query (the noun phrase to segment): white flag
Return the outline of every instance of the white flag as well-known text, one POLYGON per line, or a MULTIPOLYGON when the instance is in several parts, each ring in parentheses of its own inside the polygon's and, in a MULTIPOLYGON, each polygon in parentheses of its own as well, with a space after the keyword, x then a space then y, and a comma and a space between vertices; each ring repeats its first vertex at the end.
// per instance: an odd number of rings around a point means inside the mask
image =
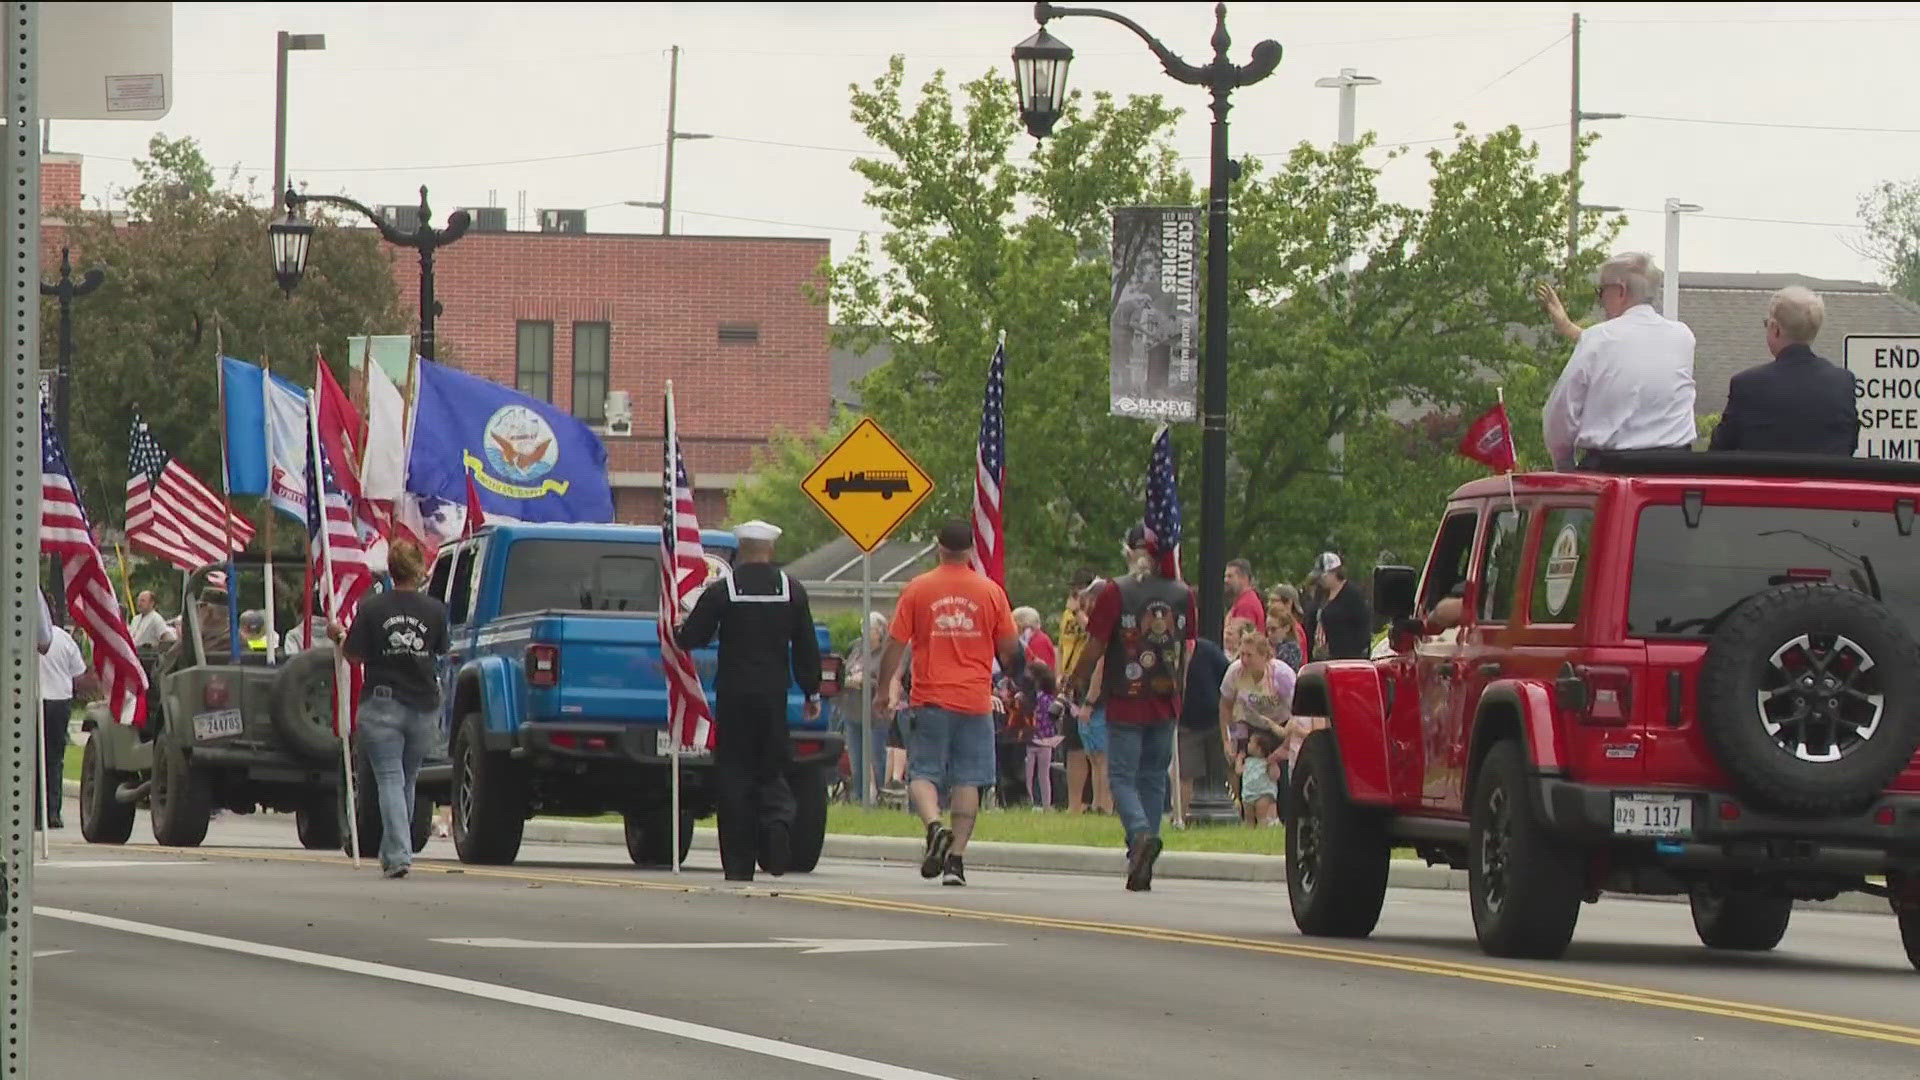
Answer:
POLYGON ((366 365, 369 423, 364 465, 361 475, 362 495, 373 500, 398 501, 404 493, 408 459, 407 430, 407 406, 402 393, 379 362, 366 365))
POLYGON ((303 393, 288 388, 275 379, 266 379, 266 409, 269 461, 269 501, 274 508, 305 524, 307 514, 306 483, 308 428, 307 401, 303 393))

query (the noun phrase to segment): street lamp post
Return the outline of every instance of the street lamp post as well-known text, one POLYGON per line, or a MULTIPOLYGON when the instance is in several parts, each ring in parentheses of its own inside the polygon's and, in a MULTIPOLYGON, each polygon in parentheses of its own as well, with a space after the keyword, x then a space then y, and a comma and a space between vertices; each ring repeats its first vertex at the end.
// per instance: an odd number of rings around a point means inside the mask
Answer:
MULTIPOLYGON (((70 435, 71 372, 73 345, 71 308, 74 300, 94 293, 104 283, 105 275, 101 269, 88 269, 77 283, 73 279, 69 248, 63 247, 58 282, 51 284, 42 281, 39 286, 41 296, 55 298, 58 306, 58 347, 55 380, 55 420, 58 437, 63 448, 72 446, 70 435)), ((61 624, 65 626, 67 609, 63 574, 54 574, 53 579, 56 596, 50 609, 61 624)))
POLYGON ((1665 240, 1662 313, 1668 319, 1679 320, 1679 226, 1681 214, 1703 211, 1703 206, 1668 197, 1664 202, 1665 222, 1665 240))
POLYGON ((1200 67, 1184 61, 1134 21, 1119 14, 1095 8, 1063 7, 1041 0, 1034 5, 1039 31, 1014 49, 1013 59, 1023 122, 1036 140, 1049 135, 1066 101, 1066 75, 1073 51, 1046 31, 1046 24, 1054 18, 1085 16, 1111 20, 1131 30, 1148 46, 1169 76, 1181 83, 1208 88, 1212 103, 1202 427, 1202 476, 1199 609, 1200 632, 1217 640, 1223 629, 1227 442, 1229 263, 1229 186, 1241 171, 1229 155, 1227 116, 1233 90, 1259 83, 1273 73, 1281 60, 1282 48, 1276 41, 1264 40, 1253 47, 1249 64, 1235 65, 1227 57, 1231 41, 1225 25, 1226 4, 1216 4, 1212 62, 1200 67))
POLYGON ((325 49, 325 37, 321 34, 294 34, 279 30, 277 37, 275 137, 273 193, 281 191, 286 183, 287 100, 288 94, 288 55, 290 51, 316 51, 325 49))
POLYGON ((444 229, 432 228, 427 186, 421 185, 417 226, 410 232, 400 230, 366 205, 345 196, 300 194, 290 186, 285 191, 286 218, 269 225, 276 279, 289 296, 305 272, 314 226, 298 217, 298 208, 307 203, 319 203, 353 209, 370 219, 386 242, 418 251, 420 263, 420 357, 431 360, 435 354, 434 320, 443 311, 434 294, 434 267, 436 251, 459 240, 471 226, 471 215, 464 208, 451 214, 444 229))

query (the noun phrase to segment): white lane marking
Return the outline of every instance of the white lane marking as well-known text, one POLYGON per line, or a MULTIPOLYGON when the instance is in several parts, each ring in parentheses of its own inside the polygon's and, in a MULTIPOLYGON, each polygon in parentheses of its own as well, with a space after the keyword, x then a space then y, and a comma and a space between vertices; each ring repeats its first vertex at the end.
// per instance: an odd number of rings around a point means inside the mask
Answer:
POLYGON ((44 950, 35 950, 33 954, 34 959, 68 954, 74 951, 69 949, 46 949, 44 950))
POLYGON ((770 941, 744 942, 598 942, 535 940, 511 938, 435 938, 434 943, 491 949, 546 950, 671 951, 797 949, 806 955, 841 953, 856 953, 997 946, 997 942, 920 941, 914 940, 777 938, 770 941))
POLYGON ((166 867, 207 865, 207 860, 55 860, 35 863, 35 869, 65 869, 69 868, 88 869, 141 867, 166 867))
POLYGON ((875 1080, 955 1080, 942 1075, 658 1015, 436 973, 178 929, 66 909, 35 906, 36 916, 146 937, 434 989, 497 1002, 613 1024, 765 1056, 875 1080))

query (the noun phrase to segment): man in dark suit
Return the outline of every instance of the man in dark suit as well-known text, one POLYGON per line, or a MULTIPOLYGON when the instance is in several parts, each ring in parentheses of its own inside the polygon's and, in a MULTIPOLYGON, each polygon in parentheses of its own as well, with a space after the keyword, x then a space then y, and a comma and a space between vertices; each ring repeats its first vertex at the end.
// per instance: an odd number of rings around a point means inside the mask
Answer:
POLYGON ((1855 378, 1850 372, 1815 354, 1810 347, 1824 321, 1824 303, 1813 291, 1795 285, 1777 292, 1771 300, 1764 326, 1768 349, 1776 359, 1733 376, 1724 414, 1711 439, 1710 450, 1778 451, 1854 455, 1857 445, 1859 425, 1855 404, 1855 378))

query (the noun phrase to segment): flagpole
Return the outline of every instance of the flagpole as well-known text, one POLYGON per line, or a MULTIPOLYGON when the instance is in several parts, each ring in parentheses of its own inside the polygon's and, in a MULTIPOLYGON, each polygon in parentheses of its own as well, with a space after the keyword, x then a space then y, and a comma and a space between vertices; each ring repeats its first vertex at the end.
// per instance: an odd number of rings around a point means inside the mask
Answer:
POLYGON ((114 545, 118 562, 122 577, 123 592, 125 596, 128 611, 133 611, 135 606, 134 599, 130 586, 129 574, 123 548, 117 540, 114 545))
POLYGON ((229 662, 237 662, 239 653, 239 622, 238 593, 240 584, 236 565, 233 559, 234 543, 227 438, 227 416, 225 408, 223 359, 225 355, 222 327, 216 321, 216 379, 221 426, 220 448, 223 507, 222 522, 225 533, 226 552, 227 602, 229 621, 229 662))
MULTIPOLYGON (((318 513, 318 522, 309 522, 309 529, 317 528, 321 546, 322 587, 330 607, 329 618, 338 618, 327 516, 324 459, 318 424, 318 403, 314 390, 308 390, 310 477, 314 489, 309 496, 309 514, 318 513)), ((350 737, 348 697, 352 691, 352 678, 344 652, 344 641, 335 645, 335 723, 341 746, 347 819, 353 866, 359 870, 361 863, 361 843, 358 825, 358 812, 350 737)))
POLYGON ((1501 412, 1510 455, 1514 465, 1506 471, 1507 485, 1509 489, 1510 505, 1517 514, 1517 498, 1513 475, 1518 466, 1517 448, 1513 440, 1511 416, 1507 414, 1504 401, 1504 387, 1497 387, 1497 397, 1501 412))
POLYGON ((50 861, 50 816, 54 808, 59 807, 63 796, 63 790, 52 789, 47 780, 47 745, 45 735, 45 702, 41 701, 39 722, 36 726, 36 747, 35 764, 37 768, 37 781, 35 785, 40 798, 39 812, 36 816, 39 843, 38 848, 41 862, 50 861))
MULTIPOLYGON (((674 723, 673 709, 668 709, 668 727, 670 750, 670 815, 667 826, 671 839, 671 864, 673 875, 681 872, 680 830, 681 796, 680 754, 682 735, 674 723)), ((674 504, 677 477, 671 474, 676 445, 675 408, 672 379, 667 379, 665 391, 666 399, 663 466, 669 473, 664 476, 663 496, 667 502, 662 528, 678 529, 674 504)), ((664 567, 666 590, 662 603, 663 614, 670 618, 677 603, 676 596, 677 567, 664 567)), ((670 625, 665 632, 673 633, 670 625)))
POLYGON ((278 638, 275 605, 275 588, 273 558, 275 542, 275 513, 271 505, 272 441, 269 418, 272 410, 272 378, 269 358, 262 354, 262 403, 263 447, 268 448, 268 511, 266 515, 264 547, 265 613, 267 644, 266 654, 269 665, 276 664, 278 659, 278 638))

